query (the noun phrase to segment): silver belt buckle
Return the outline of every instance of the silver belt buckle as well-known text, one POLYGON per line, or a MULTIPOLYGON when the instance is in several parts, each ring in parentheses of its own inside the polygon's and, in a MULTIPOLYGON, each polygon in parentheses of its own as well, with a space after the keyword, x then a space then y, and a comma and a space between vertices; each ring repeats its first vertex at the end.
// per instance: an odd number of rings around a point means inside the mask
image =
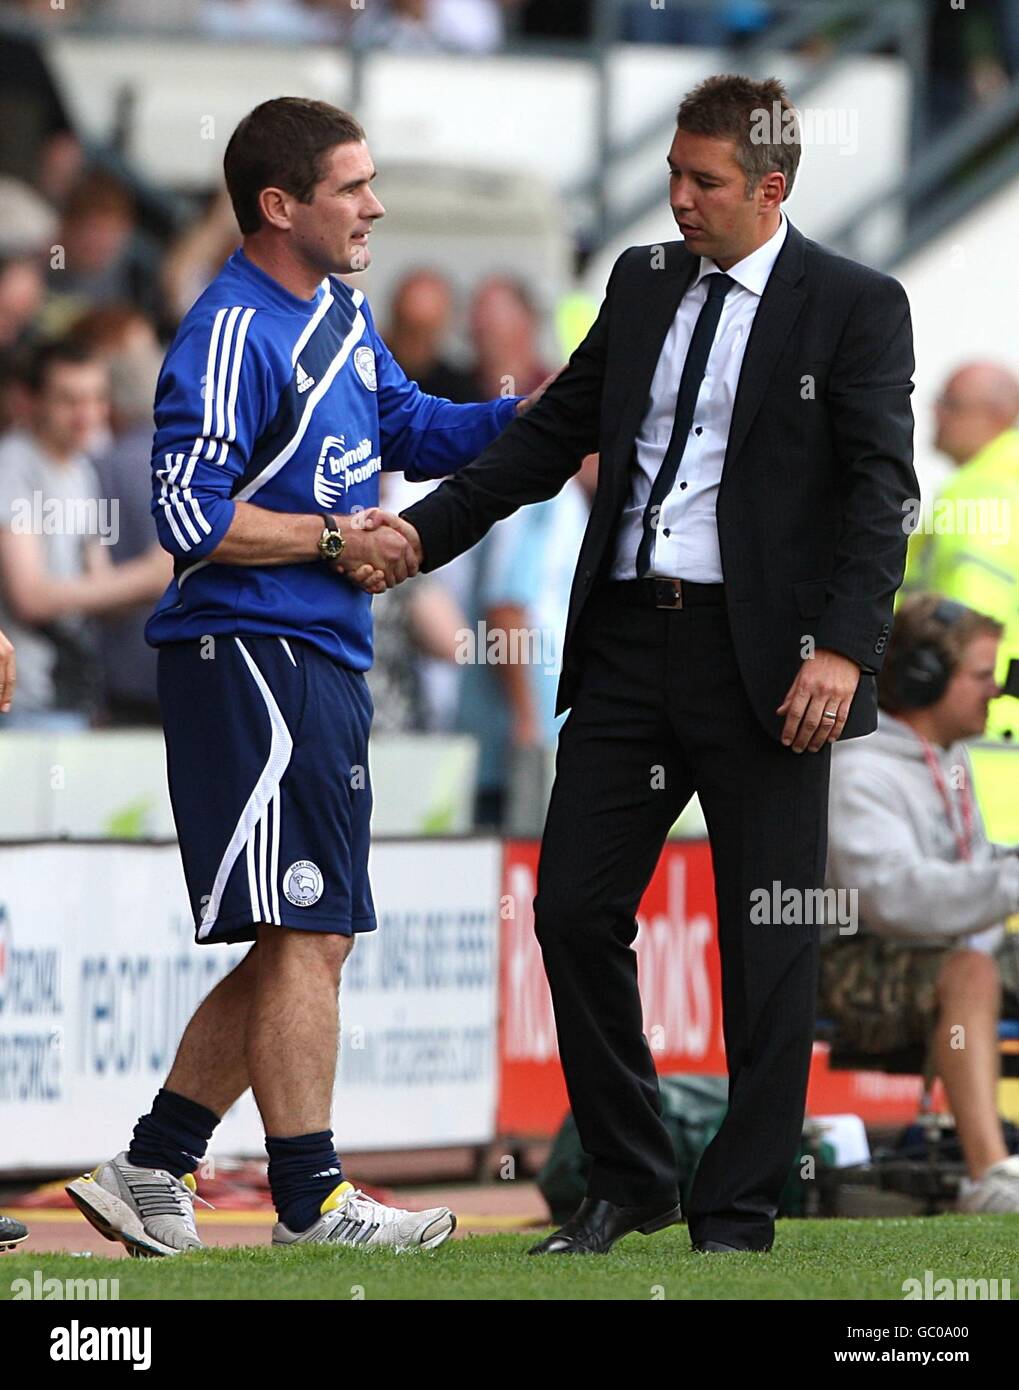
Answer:
POLYGON ((664 580, 655 580, 656 591, 655 596, 655 607, 661 609, 683 609, 682 581, 678 579, 664 580))

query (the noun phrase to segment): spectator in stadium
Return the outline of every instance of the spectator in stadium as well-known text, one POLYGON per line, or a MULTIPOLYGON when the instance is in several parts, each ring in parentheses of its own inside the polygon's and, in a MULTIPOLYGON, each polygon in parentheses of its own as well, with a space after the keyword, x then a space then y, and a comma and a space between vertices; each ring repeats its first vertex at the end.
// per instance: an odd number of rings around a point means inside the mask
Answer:
POLYGON ((855 933, 827 929, 821 957, 818 1015, 835 1021, 838 1039, 853 1051, 877 1054, 923 1045, 946 1089, 969 1174, 958 1199, 961 1210, 1019 1211, 1019 1156, 1008 1156, 996 1107, 999 1060, 997 1035, 1003 974, 1014 994, 1018 986, 1015 959, 1019 936, 1004 931, 1005 920, 1019 912, 1019 846, 989 843, 972 788, 972 770, 965 741, 983 733, 990 703, 999 692, 994 673, 1001 623, 936 595, 914 595, 898 609, 886 661, 878 678, 879 726, 871 737, 836 746, 832 759, 827 886, 857 894, 855 933))
MULTIPOLYGON (((901 596, 919 592, 936 592, 998 620, 1005 626, 999 650, 999 680, 1003 679, 1011 659, 1019 657, 1019 429, 1019 381, 1009 369, 991 362, 971 362, 952 372, 935 405, 935 446, 950 459, 955 471, 940 490, 929 516, 925 515, 909 540, 906 571, 901 596)), ((992 705, 987 728, 989 736, 1010 738, 1019 733, 1019 710, 1012 700, 1003 700, 992 705)))
POLYGON ((424 657, 447 663, 455 662, 459 638, 465 620, 445 586, 435 577, 424 577, 422 585, 400 585, 379 595, 373 605, 374 635, 373 663, 367 675, 375 711, 372 724, 373 737, 379 734, 422 733, 431 730, 421 668, 424 657))
POLYGON ((30 339, 33 323, 45 299, 44 256, 48 251, 57 226, 56 215, 45 201, 24 183, 2 175, 0 179, 0 361, 8 361, 11 353, 30 339))
MULTIPOLYGON (((524 669, 511 662, 490 666, 486 660, 463 663, 454 728, 478 739, 480 754, 474 816, 478 828, 501 828, 506 813, 511 763, 529 782, 535 779, 526 771, 540 757, 537 719, 531 706, 532 683, 524 669)), ((518 391, 527 392, 549 377, 539 349, 540 315, 528 288, 516 279, 499 275, 483 279, 473 291, 468 311, 469 332, 474 355, 475 390, 479 399, 518 391)), ((542 572, 553 553, 547 524, 557 506, 552 500, 538 517, 519 517, 506 524, 512 536, 499 540, 500 526, 459 563, 469 568, 465 605, 469 627, 478 634, 481 622, 494 623, 494 632, 520 632, 533 625, 526 621, 521 592, 534 593, 522 574, 510 577, 503 563, 512 557, 515 537, 531 532, 541 554, 532 557, 542 572)), ((574 504, 583 493, 571 488, 558 509, 561 521, 576 515, 574 504)))
MULTIPOLYGON (((94 459, 100 495, 118 506, 118 535, 108 549, 115 567, 144 556, 151 565, 159 593, 170 580, 173 565, 159 543, 151 511, 151 487, 149 463, 154 426, 153 405, 162 354, 152 323, 131 305, 114 305, 92 311, 75 324, 71 334, 105 363, 109 373, 111 442, 94 459)), ((101 618, 98 633, 102 688, 101 723, 113 727, 162 726, 156 691, 156 653, 145 641, 144 628, 152 606, 146 602, 101 618)))
POLYGON ((503 39, 502 10, 508 1, 490 0, 373 0, 372 4, 353 12, 348 34, 355 47, 384 47, 392 51, 414 53, 433 53, 445 51, 484 53, 497 50, 503 39))
POLYGON ((460 52, 485 53, 497 51, 504 38, 503 12, 515 4, 517 0, 428 0, 429 16, 434 32, 443 47, 460 52))
POLYGON ((313 7, 298 0, 203 0, 197 16, 203 29, 216 37, 251 39, 257 37, 264 40, 285 39, 308 42, 336 39, 340 32, 338 20, 325 9, 313 7))
POLYGON ((0 714, 9 714, 12 705, 16 683, 16 658, 14 646, 2 631, 0 631, 0 714))
POLYGON ((765 28, 772 16, 773 6, 763 0, 722 0, 697 6, 650 5, 646 0, 628 0, 623 9, 623 39, 630 42, 725 47, 765 28))
POLYGON ((925 87, 926 129, 923 133, 928 141, 941 135, 976 105, 993 100, 1007 90, 1010 78, 1016 77, 1017 45, 1016 0, 969 0, 965 5, 927 6, 922 11, 926 24, 927 69, 925 87))
MULTIPOLYGON (((449 664, 455 663, 459 639, 466 621, 461 610, 439 576, 421 576, 421 583, 399 585, 377 596, 373 603, 374 648, 372 665, 366 676, 374 707, 372 734, 423 733, 430 729, 428 702, 422 667, 426 661, 449 664)), ((381 482, 380 505, 389 509, 392 505, 394 476, 388 473, 381 482)))
POLYGON ((32 396, 27 380, 30 369, 32 353, 26 348, 14 353, 0 356, 0 440, 11 430, 25 430, 30 429, 33 415, 32 396))
POLYGON ((210 201, 202 214, 179 234, 167 250, 160 267, 160 282, 165 312, 171 323, 175 326, 219 271, 238 243, 240 236, 233 210, 226 190, 219 190, 210 201))
POLYGON ((453 291, 449 282, 439 271, 423 268, 404 276, 394 290, 390 308, 390 326, 385 340, 401 368, 428 393, 445 397, 455 402, 482 400, 477 382, 471 373, 458 368, 444 357, 443 352, 449 332, 453 306, 453 291))
POLYGON ((537 306, 527 287, 521 281, 505 276, 491 276, 480 283, 473 293, 469 310, 469 328, 475 358, 474 371, 481 399, 518 393, 526 395, 548 377, 549 369, 542 361, 539 347, 540 317, 537 306))
POLYGON ((0 443, 0 624, 18 649, 19 703, 3 723, 4 728, 74 729, 87 727, 98 703, 98 662, 93 617, 152 599, 161 591, 164 566, 142 559, 114 568, 104 541, 113 537, 117 524, 116 511, 101 498, 95 473, 86 451, 107 418, 107 377, 105 367, 82 346, 57 342, 38 349, 28 378, 33 413, 30 429, 10 431, 0 443))
POLYGON ((151 368, 152 360, 161 361, 162 355, 155 327, 142 311, 130 302, 115 302, 91 308, 74 321, 67 335, 67 341, 80 344, 107 365, 124 357, 135 357, 151 368))
POLYGON ((546 801, 545 770, 562 721, 554 712, 572 577, 597 483, 597 455, 591 455, 554 498, 521 510, 497 524, 476 549, 477 564, 467 625, 475 640, 463 667, 457 729, 478 739, 479 758, 475 812, 475 827, 502 830, 514 835, 540 833, 546 801))
MULTIPOLYGON (((82 151, 73 133, 70 117, 59 87, 50 70, 51 59, 42 36, 26 25, 5 26, 0 52, 0 172, 30 184, 49 199, 62 190, 61 172, 76 166, 82 151)), ((41 0, 32 7, 34 21, 65 24, 72 12, 70 7, 52 5, 48 0, 41 0)))
POLYGON ((802 899, 824 882, 829 760, 833 743, 872 732, 877 720, 873 673, 881 665, 905 558, 903 507, 918 491, 912 464, 912 333, 906 293, 895 280, 806 240, 782 212, 800 157, 795 113, 781 82, 727 74, 707 79, 683 99, 669 151, 669 202, 683 241, 628 249, 615 264, 597 322, 540 402, 470 465, 400 516, 416 530, 420 566, 429 572, 470 547, 516 508, 555 495, 591 451, 600 452, 598 489, 574 579, 557 708, 573 710, 563 729, 538 872, 535 921, 554 1003, 560 1052, 583 1148, 593 1158, 585 1201, 565 1225, 534 1248, 535 1255, 602 1253, 631 1231, 655 1232, 679 1220, 675 1150, 659 1113, 655 1067, 642 1032, 635 954, 636 911, 673 822, 696 790, 707 821, 715 872, 731 1103, 721 1127, 700 1159, 686 1213, 693 1248, 706 1253, 771 1249, 779 1198, 800 1145, 815 1020, 818 926, 759 922, 752 909, 754 888, 779 880, 802 899), (762 133, 756 116, 778 106, 783 119, 762 133))
POLYGON ((0 258, 0 349, 16 344, 30 328, 43 301, 45 292, 43 277, 37 258, 24 256, 0 258))
POLYGON ((45 313, 45 327, 51 335, 62 335, 81 314, 94 307, 128 301, 153 318, 159 312, 158 250, 153 240, 139 229, 133 195, 121 181, 102 171, 91 169, 74 189, 63 209, 56 241, 62 254, 51 262, 49 273, 49 298, 45 313))

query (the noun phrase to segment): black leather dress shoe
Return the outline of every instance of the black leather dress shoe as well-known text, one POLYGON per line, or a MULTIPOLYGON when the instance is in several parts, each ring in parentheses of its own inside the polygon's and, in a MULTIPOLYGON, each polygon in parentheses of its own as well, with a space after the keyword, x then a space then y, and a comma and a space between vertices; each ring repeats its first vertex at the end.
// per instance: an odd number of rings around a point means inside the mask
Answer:
MULTIPOLYGON (((693 1244, 693 1250, 699 1253, 737 1253, 750 1251, 750 1247, 737 1246, 730 1244, 709 1239, 693 1244)), ((757 1249, 752 1253, 766 1253, 771 1250, 771 1246, 757 1249)))
POLYGON ((529 1250, 529 1255, 548 1254, 595 1254, 607 1252, 616 1241, 634 1230, 646 1235, 680 1222, 681 1210, 678 1204, 663 1210, 660 1206, 617 1206, 603 1199, 585 1198, 575 1214, 556 1232, 529 1250))
POLYGON ((28 1237, 28 1229, 24 1224, 15 1219, 0 1215, 0 1251, 11 1249, 28 1237))

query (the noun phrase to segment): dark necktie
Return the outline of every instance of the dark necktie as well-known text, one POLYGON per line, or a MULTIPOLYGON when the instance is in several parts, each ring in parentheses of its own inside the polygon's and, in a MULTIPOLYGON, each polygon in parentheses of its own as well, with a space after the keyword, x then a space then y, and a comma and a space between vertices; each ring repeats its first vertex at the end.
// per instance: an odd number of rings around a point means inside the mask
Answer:
POLYGON ((681 462, 692 425, 698 395, 727 292, 736 281, 726 274, 714 272, 707 276, 707 298, 699 313, 684 364, 677 399, 673 429, 667 449, 653 484, 643 516, 643 535, 637 552, 636 573, 638 578, 644 578, 650 567, 654 535, 660 516, 662 504, 672 488, 681 462))

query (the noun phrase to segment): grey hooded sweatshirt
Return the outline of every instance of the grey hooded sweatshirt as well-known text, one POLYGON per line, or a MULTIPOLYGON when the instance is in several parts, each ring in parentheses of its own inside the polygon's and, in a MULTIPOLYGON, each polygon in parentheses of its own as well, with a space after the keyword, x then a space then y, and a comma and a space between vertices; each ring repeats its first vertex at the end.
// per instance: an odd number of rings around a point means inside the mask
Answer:
MULTIPOLYGON (((990 843, 974 798, 970 860, 960 860, 956 839, 918 737, 903 721, 879 709, 877 730, 871 735, 835 745, 832 751, 826 887, 857 890, 858 929, 922 947, 942 948, 968 936, 966 944, 993 952, 1004 938, 1004 920, 1019 909, 1019 848, 990 843)), ((943 772, 952 805, 956 831, 962 828, 959 800, 960 767, 972 789, 972 768, 965 744, 959 741, 947 749, 931 744, 943 772)), ((839 939, 835 928, 824 930, 824 940, 839 939)))

